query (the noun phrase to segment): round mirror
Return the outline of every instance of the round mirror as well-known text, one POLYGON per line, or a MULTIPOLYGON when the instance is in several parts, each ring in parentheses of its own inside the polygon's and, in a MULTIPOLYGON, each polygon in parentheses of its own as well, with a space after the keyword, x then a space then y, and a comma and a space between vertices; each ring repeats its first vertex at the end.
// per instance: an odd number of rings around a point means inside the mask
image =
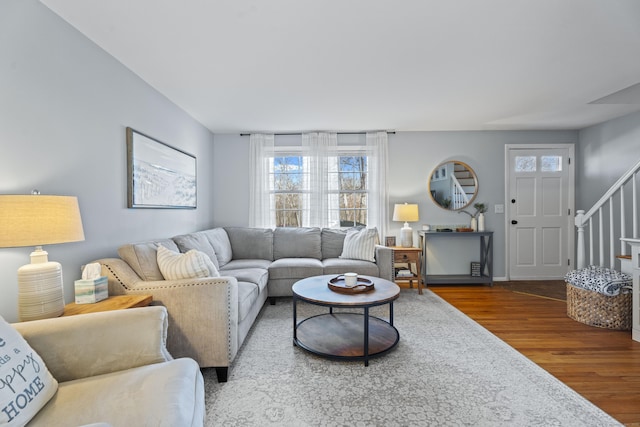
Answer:
POLYGON ((458 161, 447 161, 437 166, 432 172, 429 179, 429 191, 431 199, 439 206, 444 209, 455 211, 463 209, 471 205, 477 194, 478 190, 478 181, 475 173, 472 168, 465 163, 458 161))

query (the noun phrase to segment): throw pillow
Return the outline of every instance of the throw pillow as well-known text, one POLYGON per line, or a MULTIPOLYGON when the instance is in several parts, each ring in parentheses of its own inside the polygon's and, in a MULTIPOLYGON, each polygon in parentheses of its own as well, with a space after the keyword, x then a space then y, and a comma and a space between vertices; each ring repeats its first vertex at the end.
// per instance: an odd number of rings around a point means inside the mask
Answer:
POLYGON ((220 274, 211 260, 206 254, 197 250, 193 249, 185 253, 180 253, 172 251, 160 245, 157 250, 157 263, 162 274, 166 280, 175 280, 202 277, 220 277, 220 274))
POLYGON ((48 370, 44 362, 40 357, 29 345, 24 338, 0 316, 0 425, 24 425, 29 422, 48 401, 53 397, 57 390, 58 384, 48 370))
POLYGON ((375 262, 375 246, 378 242, 378 235, 377 228, 364 228, 359 230, 354 229, 348 231, 344 239, 343 251, 339 258, 364 260, 367 261, 375 262))

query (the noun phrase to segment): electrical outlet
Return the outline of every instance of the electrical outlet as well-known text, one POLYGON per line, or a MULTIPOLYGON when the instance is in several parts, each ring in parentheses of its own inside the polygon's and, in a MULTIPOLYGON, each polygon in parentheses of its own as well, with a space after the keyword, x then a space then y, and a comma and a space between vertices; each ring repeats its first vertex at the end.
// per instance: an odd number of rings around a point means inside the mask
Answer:
POLYGON ((494 213, 499 214, 504 214, 504 205, 502 204, 497 204, 495 205, 494 206, 494 213))

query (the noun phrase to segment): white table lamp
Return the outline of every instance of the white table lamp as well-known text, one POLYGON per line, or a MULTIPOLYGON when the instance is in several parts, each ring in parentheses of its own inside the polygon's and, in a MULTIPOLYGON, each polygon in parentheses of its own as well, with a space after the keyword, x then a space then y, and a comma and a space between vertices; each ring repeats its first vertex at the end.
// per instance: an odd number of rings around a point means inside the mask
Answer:
POLYGON ((48 261, 48 253, 42 249, 42 245, 84 241, 84 235, 77 198, 68 196, 35 195, 0 195, 0 247, 14 247, 35 246, 35 250, 30 255, 31 263, 18 268, 18 309, 20 321, 34 320, 60 316, 64 311, 64 295, 61 264, 48 261))
POLYGON ((419 221, 418 204, 409 204, 405 203, 403 204, 395 204, 393 216, 393 221, 403 221, 404 225, 401 231, 400 237, 401 247, 413 247, 413 231, 408 223, 419 221))

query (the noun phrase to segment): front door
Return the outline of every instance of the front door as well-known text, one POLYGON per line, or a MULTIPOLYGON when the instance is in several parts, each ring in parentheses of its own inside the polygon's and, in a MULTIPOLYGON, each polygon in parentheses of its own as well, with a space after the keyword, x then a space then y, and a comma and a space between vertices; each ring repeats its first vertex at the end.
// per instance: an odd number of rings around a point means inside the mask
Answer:
POLYGON ((507 205, 508 276, 510 280, 562 279, 573 263, 573 214, 574 202, 573 169, 573 145, 565 144, 556 145, 508 145, 506 149, 508 166, 506 191, 507 205))

